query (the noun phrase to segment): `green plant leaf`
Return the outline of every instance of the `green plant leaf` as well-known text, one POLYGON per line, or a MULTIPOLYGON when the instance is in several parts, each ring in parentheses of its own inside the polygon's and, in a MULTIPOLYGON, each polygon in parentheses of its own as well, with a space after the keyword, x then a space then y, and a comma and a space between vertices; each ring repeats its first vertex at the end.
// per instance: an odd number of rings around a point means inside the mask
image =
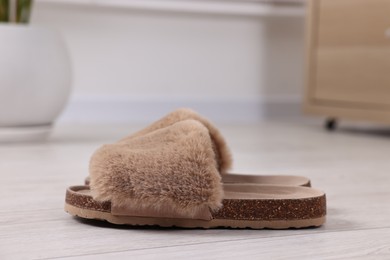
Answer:
POLYGON ((9 0, 0 0, 0 22, 8 22, 9 20, 9 0))
POLYGON ((32 5, 32 0, 18 0, 17 3, 17 23, 28 23, 30 18, 31 9, 32 5))

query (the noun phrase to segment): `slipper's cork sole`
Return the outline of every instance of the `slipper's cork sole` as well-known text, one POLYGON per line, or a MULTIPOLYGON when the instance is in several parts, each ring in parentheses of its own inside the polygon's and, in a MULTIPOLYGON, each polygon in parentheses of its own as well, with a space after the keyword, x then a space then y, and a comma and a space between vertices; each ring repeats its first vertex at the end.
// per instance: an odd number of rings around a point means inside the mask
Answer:
POLYGON ((151 226, 170 227, 193 228, 206 228, 204 229, 221 227, 232 228, 240 228, 263 229, 267 228, 272 229, 277 229, 300 228, 321 226, 325 221, 325 216, 319 217, 314 219, 290 220, 276 220, 268 221, 258 220, 254 221, 246 220, 220 219, 213 219, 209 221, 190 219, 159 218, 149 217, 115 216, 107 212, 105 212, 90 210, 73 206, 69 204, 65 204, 65 211, 74 216, 86 219, 102 220, 113 224, 137 226, 151 226))
POLYGON ((114 224, 139 225, 155 225, 163 227, 204 228, 212 228, 221 227, 261 229, 265 228, 276 229, 299 228, 320 226, 325 222, 326 208, 326 198, 323 192, 311 188, 301 187, 275 186, 269 185, 224 185, 225 194, 225 198, 222 202, 223 206, 216 212, 212 212, 212 220, 206 220, 175 218, 144 217, 136 216, 118 216, 111 214, 111 205, 110 201, 102 202, 95 201, 92 197, 88 186, 75 186, 68 188, 66 194, 65 211, 72 215, 87 219, 91 219, 104 220, 114 224))

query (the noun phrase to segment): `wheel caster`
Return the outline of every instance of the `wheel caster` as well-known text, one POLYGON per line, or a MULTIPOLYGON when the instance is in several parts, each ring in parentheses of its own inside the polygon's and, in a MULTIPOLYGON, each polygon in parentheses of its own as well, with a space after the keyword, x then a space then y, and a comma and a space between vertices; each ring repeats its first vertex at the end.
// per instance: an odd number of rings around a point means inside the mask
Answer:
POLYGON ((326 118, 325 125, 325 129, 329 131, 334 131, 337 127, 337 120, 334 118, 328 118, 327 120, 326 118))

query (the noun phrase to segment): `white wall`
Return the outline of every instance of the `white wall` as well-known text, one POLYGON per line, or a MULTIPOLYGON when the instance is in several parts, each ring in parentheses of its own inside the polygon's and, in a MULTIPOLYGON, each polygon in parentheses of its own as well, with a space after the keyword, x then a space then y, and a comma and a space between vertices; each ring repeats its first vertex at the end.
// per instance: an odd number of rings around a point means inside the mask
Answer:
POLYGON ((75 4, 57 4, 38 1, 33 11, 32 24, 54 27, 62 32, 69 47, 73 66, 73 93, 70 104, 61 120, 126 120, 143 121, 172 109, 177 106, 191 106, 210 116, 223 121, 254 121, 269 113, 299 113, 298 103, 302 94, 303 76, 303 16, 257 16, 186 13, 163 11, 149 11, 75 4))

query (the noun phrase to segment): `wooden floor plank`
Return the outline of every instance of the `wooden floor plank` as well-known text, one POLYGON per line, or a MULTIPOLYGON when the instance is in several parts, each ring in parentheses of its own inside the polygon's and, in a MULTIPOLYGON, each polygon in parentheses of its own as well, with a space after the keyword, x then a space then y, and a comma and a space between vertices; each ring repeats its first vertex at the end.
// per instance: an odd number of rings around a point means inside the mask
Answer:
POLYGON ((158 259, 162 256, 166 259, 189 259, 187 258, 199 259, 287 259, 389 259, 390 255, 390 229, 374 229, 372 230, 349 231, 339 232, 319 233, 282 237, 271 237, 267 239, 250 239, 238 241, 226 241, 211 243, 197 243, 189 245, 135 250, 92 255, 80 255, 74 258, 72 257, 66 259, 81 259, 85 260, 94 259, 127 259, 129 258, 149 260, 158 259))

